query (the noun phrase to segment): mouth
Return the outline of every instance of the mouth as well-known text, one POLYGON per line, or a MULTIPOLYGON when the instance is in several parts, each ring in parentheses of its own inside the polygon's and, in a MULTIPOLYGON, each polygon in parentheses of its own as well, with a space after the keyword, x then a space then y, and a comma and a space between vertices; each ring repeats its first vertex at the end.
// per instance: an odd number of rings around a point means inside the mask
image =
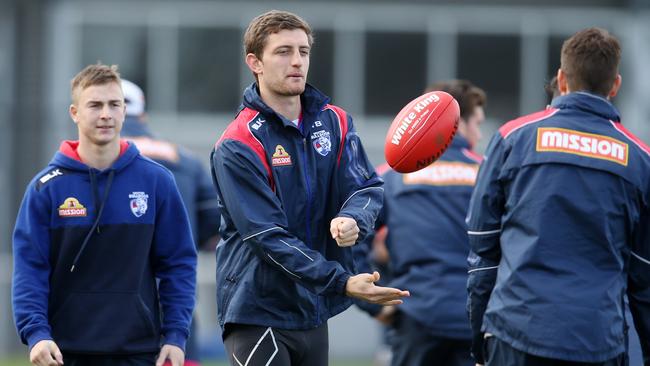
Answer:
POLYGON ((291 78, 303 78, 303 75, 301 74, 295 73, 293 74, 289 74, 288 77, 291 78))

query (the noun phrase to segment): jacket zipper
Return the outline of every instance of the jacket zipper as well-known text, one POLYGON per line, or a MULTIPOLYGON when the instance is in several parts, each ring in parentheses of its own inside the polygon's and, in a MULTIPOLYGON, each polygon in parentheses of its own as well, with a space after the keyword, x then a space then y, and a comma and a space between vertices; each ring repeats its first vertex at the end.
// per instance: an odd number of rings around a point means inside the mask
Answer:
MULTIPOLYGON (((311 248, 310 220, 311 202, 312 197, 309 176, 309 167, 307 159, 307 146, 306 137, 303 137, 303 157, 304 173, 306 185, 307 194, 306 217, 306 237, 307 245, 311 248)), ((319 297, 320 296, 316 295, 316 312, 317 324, 320 324, 319 297)))

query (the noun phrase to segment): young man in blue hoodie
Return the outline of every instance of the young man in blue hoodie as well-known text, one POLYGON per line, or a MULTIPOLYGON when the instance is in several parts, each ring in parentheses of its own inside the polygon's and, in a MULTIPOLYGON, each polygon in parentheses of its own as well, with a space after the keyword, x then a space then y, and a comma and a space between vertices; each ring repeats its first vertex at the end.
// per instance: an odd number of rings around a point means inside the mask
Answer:
POLYGON ((590 28, 578 32, 564 42, 561 53, 561 66, 556 75, 560 97, 555 97, 548 109, 505 123, 491 140, 478 176, 468 215, 468 231, 471 251, 469 259, 468 304, 474 343, 473 350, 477 363, 491 365, 595 365, 606 366, 623 365, 625 356, 625 296, 626 292, 644 355, 644 365, 650 365, 650 202, 650 148, 625 128, 616 109, 610 101, 620 89, 621 77, 618 71, 621 53, 619 41, 604 29, 590 28))
POLYGON ((135 145, 120 139, 120 131, 124 120, 125 106, 117 67, 98 64, 87 67, 72 79, 72 104, 68 111, 78 130, 79 141, 64 141, 49 165, 37 175, 28 186, 17 218, 13 240, 14 269, 12 298, 15 321, 21 340, 30 347, 30 361, 35 365, 128 365, 161 365, 168 359, 175 366, 182 366, 194 300, 196 269, 196 254, 186 213, 171 173, 160 165, 140 155, 135 145))
POLYGON ((217 143, 212 154, 212 170, 220 201, 224 224, 221 228, 222 240, 217 247, 217 297, 218 319, 224 330, 223 338, 232 365, 324 366, 328 364, 328 339, 327 320, 350 306, 352 297, 383 304, 398 304, 408 292, 373 285, 379 278, 378 273, 355 275, 351 247, 371 230, 382 203, 382 182, 369 163, 351 119, 343 109, 329 104, 329 98, 306 83, 313 40, 310 26, 295 14, 279 11, 271 11, 254 18, 245 34, 246 62, 257 81, 245 90, 243 107, 217 143))

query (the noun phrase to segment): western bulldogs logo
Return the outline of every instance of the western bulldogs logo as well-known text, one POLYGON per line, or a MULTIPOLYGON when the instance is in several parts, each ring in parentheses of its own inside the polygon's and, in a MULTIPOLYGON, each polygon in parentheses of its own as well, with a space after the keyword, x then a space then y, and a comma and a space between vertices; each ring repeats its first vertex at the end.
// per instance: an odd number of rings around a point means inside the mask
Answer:
POLYGON ((330 132, 322 130, 315 132, 311 135, 312 143, 313 147, 319 154, 326 157, 331 150, 332 148, 330 137, 330 132))
POLYGON ((129 194, 130 202, 130 208, 132 212, 136 217, 140 217, 146 213, 148 206, 147 200, 149 196, 143 192, 134 192, 129 194))

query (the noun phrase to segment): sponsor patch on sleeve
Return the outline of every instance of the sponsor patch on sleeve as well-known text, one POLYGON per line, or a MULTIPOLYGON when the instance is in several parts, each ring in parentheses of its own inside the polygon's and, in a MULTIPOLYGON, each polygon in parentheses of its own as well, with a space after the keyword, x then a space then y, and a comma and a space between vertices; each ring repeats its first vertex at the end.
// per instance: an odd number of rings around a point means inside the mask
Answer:
POLYGON ((572 154, 590 158, 605 160, 627 166, 628 162, 629 150, 628 144, 608 136, 588 133, 568 129, 558 128, 538 128, 537 133, 536 152, 556 152, 572 154))

